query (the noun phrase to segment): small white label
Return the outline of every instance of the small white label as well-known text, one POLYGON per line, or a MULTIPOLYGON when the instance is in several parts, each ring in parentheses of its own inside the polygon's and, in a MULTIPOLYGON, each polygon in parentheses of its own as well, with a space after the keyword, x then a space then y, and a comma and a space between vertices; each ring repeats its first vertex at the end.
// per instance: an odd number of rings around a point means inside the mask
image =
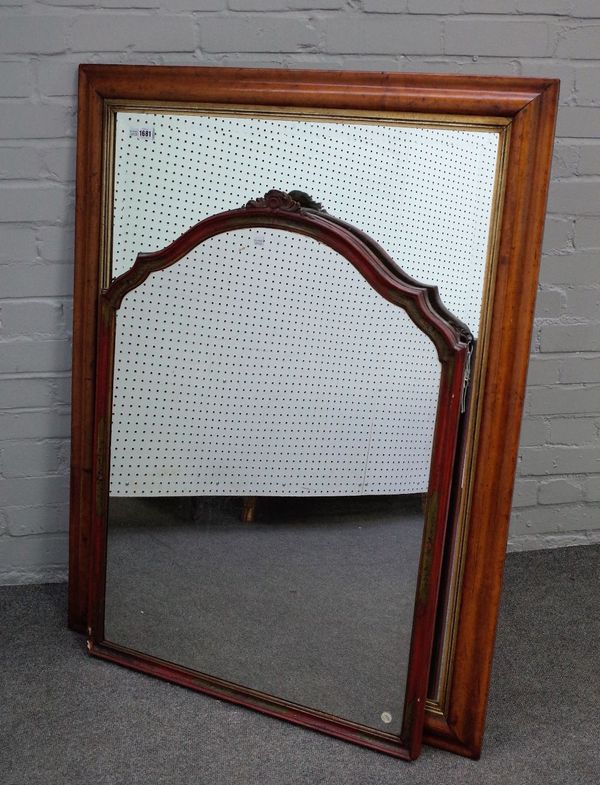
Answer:
POLYGON ((254 245, 256 246, 263 247, 265 242, 265 235, 262 233, 258 233, 254 235, 254 245))
POLYGON ((129 134, 130 138, 137 138, 145 140, 154 140, 155 134, 154 127, 148 126, 132 126, 129 130, 129 134))
POLYGON ((381 715, 381 719, 383 723, 388 724, 392 722, 392 714, 386 711, 384 711, 381 715))

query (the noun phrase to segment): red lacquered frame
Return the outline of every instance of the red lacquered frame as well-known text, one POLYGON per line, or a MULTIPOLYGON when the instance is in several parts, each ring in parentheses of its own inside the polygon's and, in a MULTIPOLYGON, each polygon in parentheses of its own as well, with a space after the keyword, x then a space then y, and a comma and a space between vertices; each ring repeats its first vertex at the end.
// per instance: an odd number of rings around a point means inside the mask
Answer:
MULTIPOLYGON (((214 104, 263 108, 285 107, 296 112, 371 112, 410 117, 416 125, 433 120, 443 123, 448 115, 468 122, 493 121, 504 127, 505 144, 504 185, 494 209, 499 223, 493 243, 489 293, 482 306, 482 322, 488 325, 474 368, 474 382, 463 488, 456 494, 465 511, 461 527, 451 526, 444 559, 459 591, 451 612, 453 650, 447 664, 444 691, 428 697, 424 730, 424 742, 476 759, 481 752, 525 386, 558 99, 558 79, 521 77, 307 70, 119 65, 80 65, 77 155, 77 197, 76 210, 69 583, 69 625, 82 633, 88 626, 91 527, 95 501, 92 491, 96 447, 93 440, 95 408, 98 295, 105 263, 104 240, 107 217, 104 196, 110 185, 106 161, 110 106, 139 104, 159 110, 170 102, 201 107, 214 104)), ((440 628, 451 623, 440 617, 440 628)))
POLYGON ((244 208, 223 212, 201 221, 160 252, 139 254, 132 268, 112 282, 100 295, 98 337, 95 442, 98 450, 92 488, 96 502, 92 531, 92 567, 90 575, 90 621, 88 648, 92 654, 256 710, 406 759, 414 759, 420 753, 443 550, 465 382, 466 364, 472 349, 472 337, 466 326, 445 309, 435 287, 422 285, 409 276, 364 232, 321 211, 304 205, 280 191, 270 191, 265 197, 250 201, 244 208), (116 313, 126 294, 142 284, 150 274, 173 265, 208 238, 230 231, 257 227, 279 229, 312 237, 346 257, 381 296, 404 309, 413 321, 434 342, 441 365, 441 375, 415 605, 402 729, 399 737, 294 704, 274 697, 132 651, 104 639, 104 608, 110 460, 110 441, 116 313))

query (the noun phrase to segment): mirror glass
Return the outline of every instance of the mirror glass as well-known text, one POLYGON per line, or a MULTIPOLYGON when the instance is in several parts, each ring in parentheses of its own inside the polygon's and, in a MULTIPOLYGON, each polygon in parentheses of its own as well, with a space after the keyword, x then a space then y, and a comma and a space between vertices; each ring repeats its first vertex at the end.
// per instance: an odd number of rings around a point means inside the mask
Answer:
POLYGON ((281 230, 249 229, 229 232, 207 240, 174 265, 149 277, 142 285, 127 294, 118 312, 114 371, 105 617, 105 636, 112 642, 295 703, 393 734, 400 734, 431 453, 441 369, 433 343, 400 308, 383 299, 345 258, 316 240, 281 230))
POLYGON ((118 276, 130 268, 139 252, 162 249, 201 219, 240 206, 274 188, 287 192, 298 189, 309 194, 331 214, 356 226, 379 243, 404 271, 420 282, 438 285, 444 305, 477 336, 488 250, 490 222, 498 158, 499 132, 485 128, 419 127, 387 118, 339 117, 326 121, 305 111, 291 119, 269 117, 274 111, 223 109, 202 115, 197 110, 164 112, 116 111, 112 224, 112 276, 118 276))
MULTIPOLYGON (((139 652, 383 732, 400 735, 440 372, 435 347, 399 307, 384 300, 345 258, 316 240, 281 230, 246 229, 213 237, 127 294, 117 313, 111 436, 105 619, 105 639, 139 652)), ((203 218, 240 206, 272 189, 306 191, 330 213, 368 233, 413 279, 438 286, 443 304, 477 335, 486 276, 492 208, 497 180, 499 137, 498 130, 400 122, 387 118, 313 115, 286 110, 214 107, 205 109, 115 110, 108 282, 130 269, 138 254, 163 248, 203 218)))

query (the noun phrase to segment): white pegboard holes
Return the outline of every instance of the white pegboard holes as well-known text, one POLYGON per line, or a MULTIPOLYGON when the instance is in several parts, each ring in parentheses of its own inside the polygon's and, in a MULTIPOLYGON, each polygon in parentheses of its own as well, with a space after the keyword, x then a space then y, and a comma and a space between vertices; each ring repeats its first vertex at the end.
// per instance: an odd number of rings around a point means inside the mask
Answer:
POLYGON ((357 123, 307 122, 235 117, 120 112, 117 116, 113 243, 113 272, 116 277, 130 267, 139 252, 161 249, 202 218, 239 206, 273 188, 285 191, 300 189, 310 194, 332 214, 355 225, 377 240, 404 270, 419 281, 438 284, 444 304, 477 334, 498 148, 498 133, 357 123), (130 132, 145 128, 145 136, 130 132))
MULTIPOLYGON (((126 297, 120 314, 113 436, 111 492, 117 495, 410 493, 425 491, 440 372, 432 346, 399 309, 383 301, 346 262, 315 242, 272 233, 261 242, 256 234, 236 233, 211 242, 126 297)), ((113 275, 129 269, 138 253, 162 248, 204 217, 239 206, 271 189, 307 191, 333 214, 368 232, 413 278, 438 284, 444 304, 477 333, 498 147, 497 133, 343 123, 311 122, 140 112, 117 115, 113 237, 113 275)))
POLYGON ((384 300, 342 256, 314 240, 282 231, 240 230, 208 240, 171 268, 151 276, 142 286, 127 295, 118 313, 111 457, 111 495, 339 495, 416 493, 426 491, 441 367, 433 345, 400 308, 384 300))

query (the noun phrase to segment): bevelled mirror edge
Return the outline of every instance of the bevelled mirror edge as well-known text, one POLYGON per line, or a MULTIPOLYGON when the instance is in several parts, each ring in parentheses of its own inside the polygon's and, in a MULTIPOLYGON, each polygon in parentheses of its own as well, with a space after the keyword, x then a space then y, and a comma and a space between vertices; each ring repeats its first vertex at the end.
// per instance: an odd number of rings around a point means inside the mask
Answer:
POLYGON ((464 578, 482 589, 470 603, 467 615, 459 613, 456 636, 460 662, 450 673, 446 714, 428 710, 424 741, 476 758, 480 750, 508 518, 528 350, 547 189, 558 88, 557 80, 412 74, 380 74, 370 73, 120 66, 83 66, 81 70, 78 144, 75 319, 80 328, 74 338, 73 458, 70 569, 70 626, 83 631, 86 626, 87 587, 89 572, 89 518, 93 505, 89 478, 95 453, 89 437, 93 406, 92 398, 96 300, 99 276, 101 177, 103 143, 102 118, 107 102, 120 98, 152 102, 171 100, 306 106, 348 107, 439 114, 489 115, 504 119, 511 129, 506 195, 498 249, 502 261, 488 314, 493 329, 485 384, 498 385, 516 407, 507 422, 506 411, 493 400, 484 400, 480 428, 485 445, 504 443, 504 462, 493 461, 482 467, 481 449, 475 459, 474 476, 484 483, 470 514, 478 527, 470 526, 464 557, 464 578), (498 322, 511 313, 504 343, 499 340, 498 322), (474 636, 474 620, 480 632, 476 657, 469 645, 474 636))

